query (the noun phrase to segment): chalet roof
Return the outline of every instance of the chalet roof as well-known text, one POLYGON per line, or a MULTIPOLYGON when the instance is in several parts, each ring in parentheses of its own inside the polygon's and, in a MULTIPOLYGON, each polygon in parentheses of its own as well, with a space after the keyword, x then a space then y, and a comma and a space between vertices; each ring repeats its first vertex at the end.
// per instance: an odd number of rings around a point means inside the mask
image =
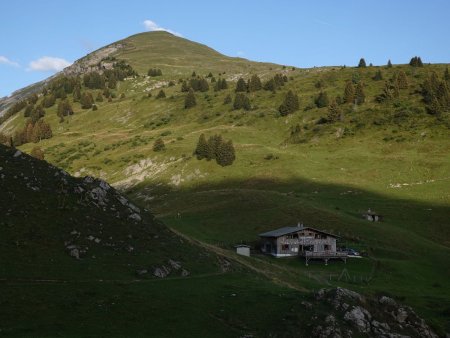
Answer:
POLYGON ((296 226, 292 226, 290 227, 285 227, 259 234, 260 237, 279 237, 288 234, 297 232, 303 230, 307 229, 310 230, 320 233, 325 234, 332 237, 336 238, 339 237, 333 234, 322 231, 311 227, 296 226))

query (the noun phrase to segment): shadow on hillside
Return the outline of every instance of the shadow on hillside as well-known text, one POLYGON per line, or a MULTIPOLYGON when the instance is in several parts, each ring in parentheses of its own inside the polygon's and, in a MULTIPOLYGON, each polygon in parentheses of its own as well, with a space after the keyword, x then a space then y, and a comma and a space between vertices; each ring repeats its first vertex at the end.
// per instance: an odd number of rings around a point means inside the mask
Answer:
POLYGON ((398 199, 348 186, 321 183, 304 179, 294 179, 285 181, 262 178, 254 178, 245 180, 227 180, 217 183, 198 184, 192 187, 176 187, 143 182, 126 192, 138 202, 144 204, 163 219, 173 219, 179 217, 190 218, 194 221, 208 221, 219 225, 233 222, 256 231, 263 231, 284 226, 291 226, 301 222, 305 224, 335 232, 351 240, 363 240, 373 244, 379 241, 398 245, 402 243, 405 250, 415 252, 424 244, 424 251, 429 244, 450 248, 450 206, 433 204, 412 200, 398 199), (364 220, 362 216, 369 208, 383 216, 383 222, 375 223, 364 220), (146 196, 154 197, 150 202, 143 202, 146 196))

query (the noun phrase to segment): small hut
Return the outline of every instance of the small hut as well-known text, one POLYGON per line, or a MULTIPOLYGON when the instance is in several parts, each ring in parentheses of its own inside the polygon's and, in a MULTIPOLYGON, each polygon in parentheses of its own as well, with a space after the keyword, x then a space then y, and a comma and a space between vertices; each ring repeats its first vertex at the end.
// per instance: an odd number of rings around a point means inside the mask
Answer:
POLYGON ((242 245, 237 245, 235 246, 237 254, 249 257, 250 255, 250 246, 240 244, 242 245))
POLYGON ((369 221, 374 222, 378 222, 382 220, 383 216, 376 213, 369 208, 367 212, 364 215, 363 213, 363 218, 369 221))

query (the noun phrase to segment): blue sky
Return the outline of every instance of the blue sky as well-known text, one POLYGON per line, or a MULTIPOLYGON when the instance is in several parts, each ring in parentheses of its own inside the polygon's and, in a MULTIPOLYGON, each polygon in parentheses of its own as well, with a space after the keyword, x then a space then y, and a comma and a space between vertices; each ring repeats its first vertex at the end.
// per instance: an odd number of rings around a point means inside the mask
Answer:
POLYGON ((90 52, 105 45, 133 34, 151 29, 166 29, 180 34, 187 39, 203 43, 229 56, 241 56, 252 60, 272 62, 300 67, 307 67, 327 65, 356 65, 361 56, 376 65, 386 63, 389 58, 394 63, 406 63, 413 55, 419 55, 424 62, 445 63, 450 62, 450 19, 450 0, 419 0, 370 0, 263 1, 244 0, 210 1, 164 1, 140 0, 120 1, 14 0, 6 0, 2 2, 0 26, 0 97, 8 95, 15 90, 50 76, 57 70, 90 52))

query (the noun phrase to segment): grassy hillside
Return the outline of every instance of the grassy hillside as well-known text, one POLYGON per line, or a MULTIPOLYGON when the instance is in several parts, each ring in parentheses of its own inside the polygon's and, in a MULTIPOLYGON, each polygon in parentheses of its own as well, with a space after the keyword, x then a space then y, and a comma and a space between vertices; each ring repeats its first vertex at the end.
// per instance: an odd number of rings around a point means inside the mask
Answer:
MULTIPOLYGON (((44 151, 47 160, 76 176, 91 175, 102 178, 125 192, 135 202, 150 209, 166 224, 183 235, 216 249, 231 252, 236 243, 247 242, 257 247, 258 233, 299 222, 336 233, 342 237, 342 244, 367 252, 368 258, 343 264, 305 266, 297 260, 275 260, 257 255, 247 263, 271 273, 273 279, 284 281, 298 288, 314 289, 327 284, 344 286, 369 294, 388 293, 412 306, 441 332, 449 331, 450 292, 445 286, 450 276, 450 198, 449 113, 436 116, 428 114, 420 93, 422 82, 434 71, 442 78, 446 65, 426 65, 420 68, 407 66, 354 68, 350 67, 328 67, 309 69, 296 69, 225 57, 206 47, 163 33, 138 34, 123 41, 125 48, 116 52, 115 57, 126 61, 142 75, 119 83, 112 101, 97 102, 98 110, 82 110, 78 102, 73 103, 75 114, 59 122, 55 106, 47 109, 44 119, 52 126, 53 137, 38 144, 44 151), (258 74, 264 82, 278 73, 287 76, 288 82, 276 92, 262 90, 246 94, 251 100, 252 110, 233 110, 232 104, 223 104, 226 95, 234 96, 235 81, 242 75, 247 81, 251 74, 258 74), (320 118, 328 115, 327 107, 317 108, 313 103, 320 91, 326 91, 329 98, 343 96, 346 81, 365 83, 366 102, 360 105, 342 104, 343 120, 333 123, 319 123, 320 118), (201 133, 206 135, 221 134, 223 138, 232 140, 236 150, 236 161, 229 167, 220 167, 213 161, 197 160, 192 154, 201 133), (195 93, 197 106, 186 110, 179 78, 188 79, 193 71, 202 76, 212 72, 215 78, 226 77, 230 88, 217 92, 212 90, 195 93), (383 90, 385 81, 404 70, 408 79, 408 87, 400 90, 399 98, 381 104, 375 99, 383 90), (300 97, 300 109, 291 115, 281 117, 277 110, 289 88, 300 97), (382 223, 369 223, 360 216, 368 207, 385 216, 382 223), (153 152, 152 147, 156 138, 162 138, 167 146, 164 152, 153 152), (149 68, 162 68, 163 76, 152 78, 143 76, 149 68), (376 81, 371 78, 381 69, 384 80, 376 81), (154 98, 162 87, 167 98, 154 98), (345 268, 351 278, 340 278, 345 268), (292 138, 291 131, 298 126, 300 131, 292 138), (171 79, 176 85, 168 87, 171 79)), ((0 126, 0 132, 9 133, 23 127, 26 118, 20 113, 0 126)), ((24 144, 21 149, 29 153, 36 144, 24 144)))
POLYGON ((160 31, 161 32, 142 33, 134 35, 118 42, 123 44, 124 48, 116 52, 116 55, 130 64, 141 74, 146 74, 149 68, 158 68, 162 69, 164 75, 173 77, 190 75, 193 71, 198 70, 205 72, 221 73, 226 72, 234 74, 239 73, 248 73, 266 70, 271 66, 276 67, 274 64, 252 62, 242 58, 232 58, 221 54, 209 47, 171 34, 166 32, 160 31))

